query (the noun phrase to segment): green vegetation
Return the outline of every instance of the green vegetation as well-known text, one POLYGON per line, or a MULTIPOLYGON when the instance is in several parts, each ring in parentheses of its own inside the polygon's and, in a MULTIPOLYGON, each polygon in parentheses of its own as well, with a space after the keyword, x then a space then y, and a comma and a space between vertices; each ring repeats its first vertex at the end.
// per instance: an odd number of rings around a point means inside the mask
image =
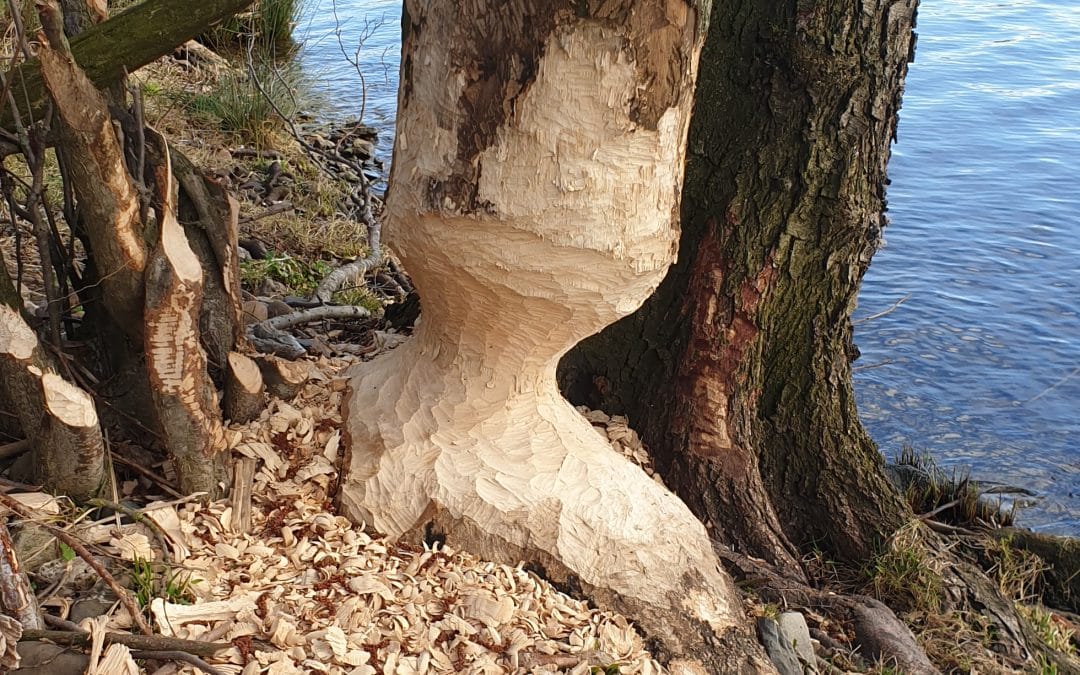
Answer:
POLYGON ((241 263, 241 281, 247 288, 256 288, 268 279, 284 284, 299 295, 309 295, 314 291, 320 281, 331 271, 331 267, 321 259, 310 263, 286 254, 271 253, 267 258, 259 260, 248 260, 241 263))
POLYGON ((231 17, 220 23, 201 37, 202 41, 215 50, 227 50, 241 47, 246 48, 248 40, 255 40, 257 51, 266 54, 285 54, 292 49, 292 30, 297 20, 301 6, 301 0, 259 0, 250 11, 231 17))
POLYGON ((913 521, 895 533, 891 541, 863 570, 863 575, 866 580, 866 592, 890 606, 901 611, 939 612, 941 607, 942 587, 942 578, 923 541, 920 522, 913 521))
POLYGON ((966 469, 946 471, 940 468, 929 454, 918 452, 910 446, 904 446, 894 464, 905 477, 903 493, 915 514, 933 514, 934 519, 957 526, 968 527, 978 526, 1002 527, 1012 524, 1014 517, 1013 510, 1003 510, 1000 500, 989 500, 983 497, 981 488, 972 481, 966 469))
POLYGON ((134 594, 140 607, 146 608, 154 598, 161 597, 172 604, 190 604, 195 599, 191 587, 193 582, 189 573, 168 571, 162 572, 162 565, 136 557, 132 562, 130 573, 134 594))
POLYGON ((295 115, 299 107, 294 94, 299 79, 294 66, 284 65, 279 66, 270 62, 255 63, 253 69, 258 85, 250 72, 232 71, 223 74, 212 89, 205 93, 192 97, 189 104, 191 110, 197 114, 208 114, 216 120, 224 131, 236 133, 245 141, 260 146, 265 145, 270 133, 281 124, 278 111, 287 117, 295 115))

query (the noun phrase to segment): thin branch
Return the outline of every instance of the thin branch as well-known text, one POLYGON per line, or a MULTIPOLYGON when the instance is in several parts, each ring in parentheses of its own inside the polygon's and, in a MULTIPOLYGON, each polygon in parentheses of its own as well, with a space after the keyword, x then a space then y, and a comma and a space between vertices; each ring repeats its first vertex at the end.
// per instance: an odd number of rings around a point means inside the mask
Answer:
POLYGON ((212 666, 197 656, 188 652, 172 650, 133 650, 131 653, 132 658, 140 660, 165 660, 185 662, 203 671, 209 675, 224 675, 223 671, 217 669, 212 666))
POLYGON ((853 321, 852 324, 856 325, 874 320, 890 314, 900 307, 900 306, 913 295, 909 293, 897 300, 888 308, 882 311, 872 315, 853 321))
MULTIPOLYGON (((118 597, 142 632, 151 636, 153 632, 139 608, 126 589, 120 586, 115 579, 88 550, 82 543, 64 530, 45 523, 38 523, 67 545, 93 569, 118 597)), ((0 492, 0 503, 24 520, 34 520, 34 514, 30 509, 6 494, 0 492)))
MULTIPOLYGON (((119 643, 134 649, 157 651, 181 651, 199 656, 212 657, 218 653, 231 647, 232 643, 210 643, 151 634, 141 635, 113 632, 106 632, 105 637, 106 644, 119 643)), ((74 646, 89 646, 91 639, 90 632, 71 630, 25 630, 21 640, 38 641, 46 640, 59 645, 74 646)))
POLYGON ((366 308, 358 306, 325 305, 278 316, 263 322, 272 328, 281 329, 327 319, 370 318, 372 314, 366 308))

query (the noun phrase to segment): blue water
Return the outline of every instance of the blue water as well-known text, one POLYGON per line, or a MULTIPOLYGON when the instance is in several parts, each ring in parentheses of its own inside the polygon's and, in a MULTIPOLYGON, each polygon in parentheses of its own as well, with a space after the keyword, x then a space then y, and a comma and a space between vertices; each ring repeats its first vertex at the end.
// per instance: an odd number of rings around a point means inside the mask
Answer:
MULTIPOLYGON (((876 255, 865 282, 856 319, 883 312, 904 296, 910 296, 890 314, 857 324, 857 340, 863 354, 855 380, 862 417, 888 457, 906 444, 930 451, 944 466, 970 466, 974 477, 1024 486, 1040 493, 1035 505, 1021 513, 1021 523, 1044 530, 1080 534, 1080 227, 1080 1, 991 3, 968 0, 925 0, 920 10, 917 59, 910 72, 890 174, 888 245, 876 255)), ((364 120, 384 129, 379 150, 389 158, 396 101, 400 1, 396 0, 340 0, 336 23, 328 0, 312 0, 302 27, 308 38, 299 58, 325 95, 321 116, 329 118, 357 115, 362 104, 357 73, 343 57, 334 34, 338 27, 350 55, 364 36, 359 63, 368 83, 364 120)))

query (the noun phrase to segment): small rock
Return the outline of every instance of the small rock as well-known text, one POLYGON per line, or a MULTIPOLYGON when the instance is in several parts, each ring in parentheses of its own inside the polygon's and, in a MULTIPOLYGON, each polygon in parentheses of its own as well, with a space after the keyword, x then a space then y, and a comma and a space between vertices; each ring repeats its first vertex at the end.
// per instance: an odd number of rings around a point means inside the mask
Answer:
POLYGON ((857 607, 854 612, 854 618, 856 641, 862 648, 865 655, 872 659, 893 660, 903 672, 912 675, 939 675, 940 671, 932 665, 925 653, 918 645, 910 630, 885 606, 877 602, 857 607))
POLYGON ((289 290, 286 285, 273 279, 266 278, 262 281, 257 290, 257 294, 261 296, 265 296, 282 297, 288 294, 289 290))
POLYGON ((266 320, 269 316, 269 312, 267 304, 257 300, 252 301, 245 301, 242 305, 242 312, 245 325, 248 325, 266 320))
POLYGON ((780 675, 803 675, 804 671, 799 661, 798 655, 793 647, 782 637, 777 622, 764 616, 757 620, 757 630, 759 639, 770 659, 780 675))
POLYGON ((362 139, 357 139, 352 144, 352 151, 362 159, 368 159, 372 157, 375 149, 374 144, 369 141, 362 139))
POLYGON ((807 664, 815 664, 815 654, 806 620, 800 612, 783 612, 778 619, 778 626, 780 634, 784 641, 792 646, 802 661, 807 664))
POLYGON ((280 300, 272 299, 265 303, 268 313, 268 318, 273 318, 287 314, 291 314, 295 311, 291 306, 280 300))
POLYGON ((84 619, 100 616, 107 613, 114 604, 101 598, 91 597, 76 601, 71 608, 69 616, 69 620, 77 624, 84 619))
POLYGON ((246 248, 242 247, 238 247, 237 251, 238 259, 241 262, 253 260, 251 254, 246 248))

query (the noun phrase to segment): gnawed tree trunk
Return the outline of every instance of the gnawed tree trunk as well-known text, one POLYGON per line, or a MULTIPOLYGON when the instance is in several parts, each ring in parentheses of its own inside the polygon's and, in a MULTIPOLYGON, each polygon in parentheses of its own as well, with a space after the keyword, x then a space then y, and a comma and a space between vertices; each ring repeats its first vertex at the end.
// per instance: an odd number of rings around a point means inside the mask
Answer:
POLYGON ((62 485, 72 498, 82 501, 96 496, 104 483, 104 445, 93 400, 88 394, 58 375, 51 360, 44 352, 34 332, 13 308, 0 304, 0 376, 8 404, 12 406, 22 430, 32 444, 33 456, 31 467, 33 478, 48 486, 62 485))
POLYGON ((238 423, 244 423, 256 418, 266 407, 266 395, 261 371, 254 360, 237 352, 231 352, 227 358, 228 368, 225 385, 225 396, 223 407, 226 418, 238 423))
MULTIPOLYGON (((131 438, 157 445, 171 455, 183 491, 218 495, 227 480, 221 417, 214 380, 224 382, 227 355, 242 341, 236 254, 238 204, 221 186, 198 171, 182 155, 171 156, 164 138, 149 128, 140 129, 126 112, 123 87, 114 87, 106 96, 74 61, 63 30, 88 23, 88 15, 66 27, 55 0, 39 2, 44 36, 38 50, 42 84, 52 100, 61 172, 75 200, 64 209, 73 233, 80 238, 87 253, 84 271, 71 274, 85 314, 78 328, 66 336, 90 347, 91 357, 78 365, 95 381, 95 394, 110 422, 131 438), (144 204, 139 190, 153 197, 144 204)), ((53 397, 29 403, 28 419, 44 410, 65 411, 71 423, 77 389, 56 375, 43 379, 53 397)), ((153 39, 186 40, 194 29, 189 17, 177 20, 180 28, 149 27, 142 14, 142 23, 104 22, 73 39, 72 44, 84 44, 85 35, 106 29, 148 30, 153 39)), ((186 3, 149 0, 157 18, 166 19, 180 11, 206 19, 205 7, 192 8, 186 3)), ((102 441, 95 416, 83 444, 101 453, 102 441)), ((73 493, 69 477, 55 477, 44 484, 51 490, 73 493)), ((21 428, 32 439, 37 427, 24 421, 21 428)), ((130 56, 134 45, 124 44, 114 51, 130 56)), ((150 40, 147 35, 131 33, 135 42, 150 40)), ((122 70, 102 84, 119 82, 122 70)), ((229 4, 214 1, 212 13, 229 4)), ((12 384, 0 383, 10 399, 12 384)), ((163 54, 176 45, 157 46, 163 54)))
POLYGON ((906 509, 881 470, 882 459, 858 420, 851 384, 852 330, 850 320, 860 283, 884 227, 886 164, 913 40, 914 0, 861 2, 833 0, 813 4, 786 0, 770 3, 740 1, 714 4, 691 127, 678 265, 641 310, 575 349, 563 362, 560 380, 573 401, 628 415, 649 446, 665 480, 712 528, 710 533, 742 551, 785 565, 812 544, 842 559, 864 560, 905 518, 906 509))
POLYGON ((164 161, 155 168, 156 182, 158 242, 150 257, 145 277, 145 345, 146 365, 153 397, 165 443, 171 454, 182 486, 190 492, 199 491, 215 495, 221 492, 217 484, 225 475, 223 463, 221 416, 215 389, 208 375, 206 356, 200 343, 199 317, 203 291, 203 265, 192 249, 185 232, 176 217, 171 167, 166 150, 164 161))
POLYGON ((487 558, 509 562, 532 561, 553 581, 578 588, 600 606, 628 614, 650 636, 656 654, 678 672, 768 672, 771 668, 745 628, 739 597, 719 565, 703 526, 679 500, 614 451, 556 391, 555 364, 576 342, 636 308, 656 287, 673 257, 685 135, 704 20, 695 2, 647 0, 600 3, 518 2, 407 3, 398 126, 387 214, 390 237, 424 300, 425 313, 413 340, 356 371, 346 405, 347 453, 339 501, 344 513, 396 538, 440 537, 487 558))

